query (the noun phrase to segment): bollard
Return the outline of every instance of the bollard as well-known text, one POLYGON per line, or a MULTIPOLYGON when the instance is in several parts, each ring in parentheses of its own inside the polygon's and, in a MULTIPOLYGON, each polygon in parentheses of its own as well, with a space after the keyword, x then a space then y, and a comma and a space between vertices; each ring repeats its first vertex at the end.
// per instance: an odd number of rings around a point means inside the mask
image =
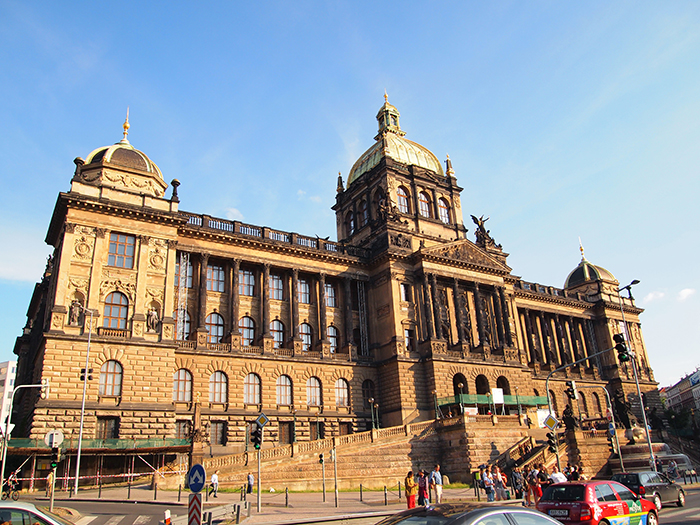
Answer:
POLYGON ((98 499, 101 499, 102 495, 102 485, 101 478, 98 484, 98 499))
POLYGON ((401 483, 399 480, 398 485, 398 499, 401 500, 401 483))
POLYGON ((128 486, 127 496, 127 500, 129 500, 131 497, 131 483, 129 483, 128 486))
POLYGON ((237 505, 236 508, 236 524, 239 524, 240 522, 240 505, 237 505))
POLYGON ((246 486, 247 485, 243 485, 241 489, 241 500, 243 501, 247 501, 246 486))
POLYGON ((178 504, 181 500, 181 493, 182 487, 181 483, 178 487, 178 504))
POLYGON ((205 501, 207 501, 208 503, 209 497, 209 491, 207 486, 206 483, 204 488, 205 492, 205 501))
POLYGON ((388 487, 384 486, 384 502, 385 506, 388 505, 388 495, 387 488, 388 487))
POLYGON ((154 479, 154 501, 158 500, 157 499, 157 495, 158 487, 157 479, 154 479))
POLYGON ((207 513, 207 525, 211 525, 212 521, 212 513, 211 511, 207 513))
POLYGON ((360 502, 364 501, 363 500, 363 487, 361 483, 360 485, 360 492, 359 490, 360 502))
POLYGON ((289 507, 289 494, 288 487, 286 487, 285 490, 285 507, 289 507))

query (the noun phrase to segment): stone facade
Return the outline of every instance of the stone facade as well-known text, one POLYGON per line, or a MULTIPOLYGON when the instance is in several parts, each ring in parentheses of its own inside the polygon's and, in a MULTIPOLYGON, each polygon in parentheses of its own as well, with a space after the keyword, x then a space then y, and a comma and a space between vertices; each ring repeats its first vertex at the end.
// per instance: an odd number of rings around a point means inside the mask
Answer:
MULTIPOLYGON (((55 250, 30 304, 27 325, 16 345, 19 385, 50 379, 52 396, 45 400, 28 390, 19 395, 14 421, 22 435, 40 439, 50 427, 76 437, 83 391, 81 373, 88 358, 85 431, 88 438, 191 438, 210 442, 215 455, 245 450, 249 425, 262 410, 271 420, 265 431, 265 447, 365 431, 376 418, 383 428, 434 419, 436 405, 461 394, 485 396, 498 386, 506 397, 502 410, 517 415, 518 406, 534 408, 546 394, 545 378, 555 368, 612 347, 612 335, 623 330, 617 281, 607 272, 583 259, 562 288, 527 282, 512 274, 507 255, 485 227, 487 219, 474 217, 476 240, 469 240, 463 221, 459 187, 448 157, 445 170, 430 151, 402 137, 396 108, 386 102, 380 111, 377 140, 352 169, 346 185, 339 177, 336 204, 338 242, 181 211, 175 180, 170 198, 159 168, 126 140, 77 160, 70 191, 59 195, 46 240, 55 250)), ((595 388, 621 389, 635 409, 636 390, 628 363, 619 364, 615 352, 608 352, 554 375, 550 383, 553 405, 560 415, 565 403, 565 381, 574 379, 582 389, 581 413, 594 418, 605 413, 605 398, 595 388)), ((630 297, 621 300, 648 405, 656 387, 641 333, 640 312, 630 297)), ((493 408, 480 397, 473 403, 482 415, 493 408)))

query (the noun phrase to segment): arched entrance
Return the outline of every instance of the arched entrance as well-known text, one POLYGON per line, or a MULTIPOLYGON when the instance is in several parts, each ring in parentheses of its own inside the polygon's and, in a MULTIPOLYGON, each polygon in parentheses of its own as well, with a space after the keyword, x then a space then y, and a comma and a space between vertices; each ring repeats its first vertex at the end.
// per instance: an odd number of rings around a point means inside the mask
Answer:
POLYGON ((496 384, 497 388, 501 388, 503 390, 503 394, 506 395, 511 395, 510 387, 508 379, 504 376, 501 376, 497 378, 497 382, 496 384))

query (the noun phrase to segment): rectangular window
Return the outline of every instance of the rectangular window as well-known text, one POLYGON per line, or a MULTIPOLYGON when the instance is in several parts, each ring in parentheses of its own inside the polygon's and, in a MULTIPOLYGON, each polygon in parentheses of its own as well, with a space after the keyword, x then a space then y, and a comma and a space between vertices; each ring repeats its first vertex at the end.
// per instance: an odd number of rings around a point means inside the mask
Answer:
POLYGON ((254 273, 250 270, 240 270, 239 275, 239 294, 243 296, 251 296, 251 297, 255 295, 255 277, 254 273))
POLYGON ((135 237, 133 236, 123 234, 111 233, 110 238, 108 261, 109 266, 125 268, 133 268, 133 264, 135 249, 135 237))
POLYGON ((409 329, 405 329, 404 331, 405 337, 405 341, 406 351, 414 351, 415 349, 415 339, 414 330, 409 329))
POLYGON ((206 287, 207 291, 224 292, 224 270, 222 266, 212 265, 207 265, 207 276, 206 287))
POLYGON ((115 417, 106 417, 97 419, 96 434, 96 439, 118 439, 119 419, 115 417))
POLYGON ((298 284, 298 297, 299 303, 306 304, 310 304, 310 286, 309 282, 305 279, 299 279, 298 284))
MULTIPOLYGON (((186 285, 187 288, 192 288, 193 284, 193 267, 189 259, 187 264, 186 285)), ((176 262, 174 284, 176 288, 179 287, 180 271, 180 263, 179 258, 176 262)))
POLYGON ((325 287, 325 292, 326 306, 334 308, 337 307, 337 299, 334 285, 326 282, 325 287))
POLYGON ((210 435, 211 443, 217 445, 226 445, 226 422, 222 421, 212 421, 211 424, 211 430, 210 435))
POLYGON ((401 283, 401 301, 406 302, 412 302, 412 297, 411 288, 409 284, 405 283, 401 283))
POLYGON ((190 428, 191 422, 187 420, 176 420, 175 435, 176 439, 188 439, 190 436, 190 428))
POLYGON ((279 275, 271 274, 270 277, 270 298, 277 300, 283 300, 283 278, 279 275))

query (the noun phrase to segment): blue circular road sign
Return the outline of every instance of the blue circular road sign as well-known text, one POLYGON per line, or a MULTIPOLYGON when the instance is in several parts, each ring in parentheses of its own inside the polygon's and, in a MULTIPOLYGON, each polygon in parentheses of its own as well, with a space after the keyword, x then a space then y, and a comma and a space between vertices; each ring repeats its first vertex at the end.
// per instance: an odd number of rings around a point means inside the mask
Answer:
POLYGON ((615 429, 615 425, 611 422, 608 427, 608 431, 611 436, 614 436, 616 431, 615 429))
POLYGON ((203 488, 206 482, 206 473, 204 467, 200 464, 195 464, 189 471, 187 477, 188 485, 191 492, 196 493, 200 492, 203 488))

